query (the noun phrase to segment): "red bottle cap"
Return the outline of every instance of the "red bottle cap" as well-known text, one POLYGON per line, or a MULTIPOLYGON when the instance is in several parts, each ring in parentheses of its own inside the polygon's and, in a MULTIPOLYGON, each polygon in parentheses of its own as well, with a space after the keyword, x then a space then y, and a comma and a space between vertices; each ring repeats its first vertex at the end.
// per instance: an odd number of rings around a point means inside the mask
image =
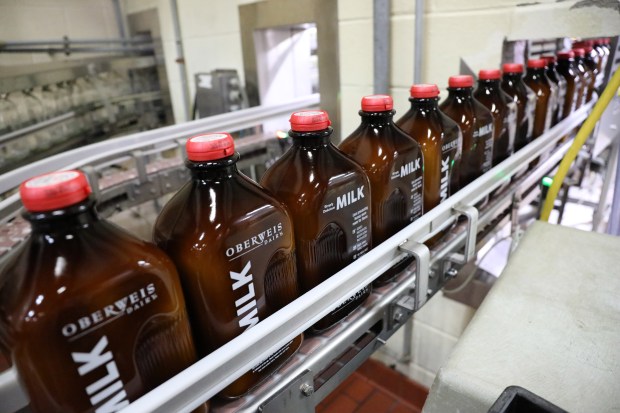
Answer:
POLYGON ((555 63, 556 61, 556 56, 552 55, 546 55, 541 57, 541 59, 545 60, 545 62, 549 64, 550 63, 555 63))
POLYGON ((573 48, 574 55, 578 57, 584 57, 585 53, 585 50, 582 48, 575 48, 574 50, 573 48))
POLYGON ((530 68, 544 68, 546 65, 546 61, 543 59, 529 59, 527 63, 527 67, 530 68))
POLYGON ((302 132, 317 131, 327 129, 331 124, 328 113, 322 110, 306 110, 304 111, 294 112, 290 118, 291 130, 302 132))
POLYGON ((369 96, 364 96, 361 101, 361 105, 362 111, 367 112, 376 112, 391 111, 393 108, 393 98, 388 95, 371 95, 369 96))
POLYGON ((523 65, 518 63, 504 63, 502 67, 502 71, 505 73, 523 73, 523 65))
POLYGON ((457 76, 453 76, 449 77, 449 81, 448 83, 449 87, 454 88, 465 88, 472 87, 473 85, 473 77, 470 75, 455 75, 457 76))
POLYGON ((410 89, 410 96, 413 98, 430 98, 439 96, 440 91, 436 84, 413 84, 410 89))
POLYGON ((234 154, 234 141, 231 135, 227 133, 207 133, 190 137, 186 143, 186 150, 189 161, 200 162, 216 160, 228 157, 234 154))
POLYGON ((561 51, 563 52, 558 52, 557 55, 558 59, 571 59, 575 56, 573 51, 561 51))
POLYGON ((480 70, 478 76, 480 80, 496 80, 500 79, 501 75, 501 73, 499 69, 482 69, 484 70, 480 70))
POLYGON ((81 171, 73 170, 67 171, 59 171, 41 175, 32 178, 22 183, 19 189, 22 202, 25 208, 31 212, 42 212, 55 210, 67 207, 78 203, 88 198, 92 190, 85 176, 81 171))

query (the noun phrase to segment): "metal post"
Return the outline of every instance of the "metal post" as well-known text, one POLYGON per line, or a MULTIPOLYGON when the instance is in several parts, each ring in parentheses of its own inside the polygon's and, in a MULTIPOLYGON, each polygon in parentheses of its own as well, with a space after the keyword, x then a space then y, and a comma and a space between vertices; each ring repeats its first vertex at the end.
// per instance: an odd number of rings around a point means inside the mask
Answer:
POLYGON ((125 23, 120 2, 120 0, 112 0, 116 20, 119 32, 119 34, 122 39, 126 39, 127 38, 127 34, 125 26, 125 23))
POLYGON ((412 350, 412 344, 413 326, 414 318, 410 317, 406 322, 403 328, 403 352, 400 361, 405 364, 409 364, 411 362, 412 350))
POLYGON ((414 39, 414 68, 413 79, 415 84, 422 82, 422 64, 423 48, 424 24, 423 26, 424 18, 424 0, 416 0, 414 39))
POLYGON ((176 61, 178 62, 181 81, 181 87, 183 107, 183 113, 186 119, 177 120, 177 122, 187 121, 191 120, 189 90, 185 63, 183 46, 177 2, 176 0, 170 0, 170 4, 172 15, 173 25, 175 36, 175 40, 177 55, 176 61))
POLYGON ((390 0, 374 0, 373 34, 374 50, 374 70, 373 81, 375 94, 387 94, 389 89, 389 66, 390 58, 389 54, 390 28, 390 0))

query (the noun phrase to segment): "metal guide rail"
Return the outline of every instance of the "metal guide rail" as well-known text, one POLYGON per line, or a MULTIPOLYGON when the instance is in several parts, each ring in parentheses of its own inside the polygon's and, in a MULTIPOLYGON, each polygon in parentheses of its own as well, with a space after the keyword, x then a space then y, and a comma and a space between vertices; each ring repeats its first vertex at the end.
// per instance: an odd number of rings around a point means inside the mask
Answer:
MULTIPOLYGON (((370 298, 357 310, 340 324, 320 335, 306 337, 299 353, 292 357, 282 369, 245 397, 226 403, 214 399, 212 407, 215 411, 274 412, 292 411, 311 412, 317 404, 379 347, 452 278, 457 277, 461 267, 475 257, 477 240, 503 217, 510 216, 514 227, 519 204, 538 195, 538 182, 558 164, 570 146, 570 141, 559 145, 559 141, 583 121, 591 108, 591 103, 584 106, 543 135, 489 171, 408 226, 318 286, 244 333, 129 405, 123 412, 188 412, 214 396, 225 387, 324 316, 339 304, 385 272, 407 263, 393 282, 374 290, 370 298), (456 222, 459 215, 466 218, 430 250, 423 242, 456 222), (522 175, 531 161, 540 157, 541 161, 534 169, 522 175), (490 194, 494 196, 478 211, 474 206, 490 194)), ((14 370, 0 374, 0 399, 10 406, 0 410, 12 412, 28 404, 26 397, 19 389, 14 370)), ((135 178, 139 179, 145 168, 139 167, 135 178)), ((121 152, 112 146, 115 157, 121 152)), ((90 163, 88 157, 82 165, 90 163)))

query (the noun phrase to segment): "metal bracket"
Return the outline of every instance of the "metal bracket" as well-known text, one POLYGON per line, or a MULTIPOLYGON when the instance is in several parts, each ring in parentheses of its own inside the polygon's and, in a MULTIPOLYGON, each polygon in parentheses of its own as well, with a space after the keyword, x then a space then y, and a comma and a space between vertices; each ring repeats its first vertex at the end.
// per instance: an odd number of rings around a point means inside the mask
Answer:
POLYGON ((149 176, 147 169, 147 154, 142 151, 135 151, 131 153, 134 160, 136 170, 138 177, 138 182, 133 189, 133 194, 137 200, 147 201, 156 197, 161 194, 161 192, 158 180, 159 176, 155 175, 149 176))
POLYGON ((101 198, 101 191, 99 183, 99 176, 96 170, 93 166, 85 166, 81 168, 81 169, 87 177, 89 183, 91 187, 92 193, 95 199, 99 201, 101 198))
POLYGON ((414 311, 418 310, 426 303, 428 296, 430 261, 430 250, 425 244, 412 240, 407 240, 398 246, 400 251, 403 251, 411 255, 413 255, 416 261, 415 280, 415 296, 414 311))
POLYGON ((315 410, 315 403, 312 399, 314 392, 314 386, 313 375, 311 371, 306 370, 275 395, 259 407, 259 411, 265 413, 285 413, 289 412, 302 413, 313 413, 315 410))
POLYGON ((396 329, 406 322, 413 314, 416 308, 415 307, 416 300, 414 296, 406 294, 398 298, 398 299, 391 307, 389 325, 390 330, 396 329))
POLYGON ((465 239, 464 254, 451 254, 449 258, 452 262, 463 265, 465 264, 474 258, 476 253, 476 242, 478 227, 478 222, 479 212, 475 207, 466 205, 455 205, 452 209, 452 211, 467 218, 466 237, 465 239))

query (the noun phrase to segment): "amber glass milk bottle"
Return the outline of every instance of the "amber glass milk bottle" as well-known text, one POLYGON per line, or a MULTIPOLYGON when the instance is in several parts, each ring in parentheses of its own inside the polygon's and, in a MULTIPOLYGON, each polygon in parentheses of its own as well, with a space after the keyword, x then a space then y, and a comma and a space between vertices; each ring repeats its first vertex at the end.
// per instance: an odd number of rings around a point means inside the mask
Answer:
POLYGON ((450 76, 448 89, 449 95, 446 100, 439 105, 440 110, 457 123, 462 133, 463 139, 462 153, 459 176, 460 188, 465 186, 490 169, 492 165, 493 145, 493 117, 489 110, 479 102, 473 98, 473 77, 468 75, 450 76))
MULTIPOLYGON (((393 121, 393 100, 391 96, 382 95, 363 96, 361 103, 361 125, 340 144, 339 148, 362 166, 370 179, 372 210, 372 239, 375 246, 382 242, 421 216, 423 212, 423 157, 418 143, 398 128, 393 121)), ((389 280, 396 273, 387 273, 376 281, 381 284, 389 280)))
MULTIPOLYGON (((204 356, 220 347, 292 301, 298 296, 292 226, 288 213, 282 205, 251 180, 239 172, 236 166, 239 156, 234 150, 234 141, 228 133, 213 133, 191 137, 186 144, 188 160, 186 164, 190 171, 192 179, 182 187, 164 208, 158 218, 154 230, 154 238, 157 244, 168 253, 177 266, 185 293, 199 355, 204 356)), ((266 360, 255 367, 223 390, 220 395, 229 398, 241 396, 271 374, 299 348, 302 338, 298 336, 266 360)))
POLYGON ((514 138, 516 130, 516 107, 511 98, 502 91, 500 85, 501 72, 497 69, 485 69, 479 71, 478 85, 474 93, 474 98, 481 102, 493 114, 494 122, 493 166, 500 163, 512 154, 514 147, 514 138))
POLYGON ((534 121, 533 139, 536 139, 550 128, 553 108, 552 91, 547 77, 545 73, 546 64, 544 60, 540 59, 530 59, 528 62, 528 69, 524 81, 528 87, 533 90, 537 97, 534 121))
MULTIPOLYGON (((369 180, 362 167, 338 150, 330 141, 332 130, 327 112, 316 110, 294 112, 290 117, 291 128, 289 135, 293 141, 292 147, 266 171, 260 183, 275 195, 277 199, 286 205, 292 217, 296 245, 298 278, 302 292, 308 291, 369 251, 372 242, 371 223, 371 196, 369 180)), ((313 330, 323 330, 335 324, 360 305, 370 294, 370 288, 364 288, 314 325, 313 330)))
POLYGON ((529 143, 531 139, 531 132, 533 128, 533 117, 535 102, 535 96, 531 100, 529 95, 534 93, 522 82, 523 70, 523 65, 515 63, 507 63, 502 66, 503 72, 501 86, 502 90, 511 98, 516 105, 517 109, 516 120, 516 133, 514 146, 514 150, 517 151, 529 143))
POLYGON ((451 133, 445 131, 443 118, 445 115, 441 113, 438 107, 439 88, 435 84, 416 84, 411 87, 410 92, 411 108, 397 121, 397 125, 410 136, 417 141, 422 150, 424 161, 424 212, 426 213, 449 197, 451 193, 450 185, 452 174, 459 172, 454 167, 456 160, 460 158, 462 151, 462 135, 451 133))
POLYGON ((577 108, 577 104, 581 82, 581 80, 574 62, 574 54, 571 50, 557 53, 557 71, 566 81, 566 92, 564 104, 562 112, 562 119, 567 117, 577 108))
POLYGON ((583 58, 585 54, 584 49, 578 48, 573 49, 574 57, 574 65, 576 72, 580 79, 577 99, 576 104, 576 109, 582 106, 586 101, 588 90, 591 80, 591 75, 590 71, 588 71, 583 63, 583 58))
POLYGON ((170 259, 155 246, 137 239, 97 216, 85 176, 80 171, 61 171, 32 178, 21 185, 20 194, 33 232, 3 269, 3 284, 0 288, 0 339, 4 347, 11 350, 13 360, 30 398, 30 407, 37 412, 115 412, 195 362, 195 352, 178 275, 170 259))
POLYGON ((583 91, 583 97, 582 104, 589 102, 592 98, 595 87, 596 79, 596 73, 593 67, 589 65, 586 59, 587 53, 587 48, 581 47, 573 49, 575 56, 575 60, 578 71, 582 74, 582 78, 585 83, 583 91))
POLYGON ((542 56, 546 63, 546 74, 550 82, 551 83, 556 85, 557 91, 555 104, 552 111, 552 118, 551 125, 554 126, 562 120, 562 114, 566 98, 567 83, 563 76, 558 73, 556 68, 557 64, 555 55, 542 56))

